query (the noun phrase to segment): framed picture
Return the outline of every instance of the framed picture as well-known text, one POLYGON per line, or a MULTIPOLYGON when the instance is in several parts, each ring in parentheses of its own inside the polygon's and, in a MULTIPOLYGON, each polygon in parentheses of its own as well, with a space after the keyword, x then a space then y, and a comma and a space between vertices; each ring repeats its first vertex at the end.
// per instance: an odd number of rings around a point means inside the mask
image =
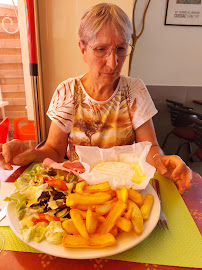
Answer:
POLYGON ((167 4, 165 20, 165 25, 178 25, 183 26, 181 25, 188 26, 202 26, 202 0, 167 0, 167 4))

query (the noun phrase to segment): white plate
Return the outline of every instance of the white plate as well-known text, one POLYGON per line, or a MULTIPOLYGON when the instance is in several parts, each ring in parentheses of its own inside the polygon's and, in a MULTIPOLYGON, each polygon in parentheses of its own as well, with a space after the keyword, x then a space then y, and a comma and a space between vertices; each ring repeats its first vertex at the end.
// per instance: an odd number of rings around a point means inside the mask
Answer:
POLYGON ((160 213, 160 205, 158 197, 153 187, 149 184, 144 191, 140 191, 144 198, 144 196, 149 193, 154 195, 154 202, 149 219, 145 222, 143 231, 142 235, 138 236, 133 232, 127 233, 124 232, 119 234, 116 238, 117 242, 115 246, 108 247, 96 249, 80 248, 65 248, 61 245, 50 244, 45 240, 40 243, 38 243, 31 241, 28 242, 24 241, 20 232, 20 224, 17 215, 16 207, 14 202, 9 202, 7 210, 7 215, 9 222, 11 228, 17 237, 30 246, 40 251, 54 256, 66 258, 77 259, 89 259, 96 258, 105 257, 117 254, 129 249, 135 246, 141 242, 152 232, 156 225, 158 221, 160 213))

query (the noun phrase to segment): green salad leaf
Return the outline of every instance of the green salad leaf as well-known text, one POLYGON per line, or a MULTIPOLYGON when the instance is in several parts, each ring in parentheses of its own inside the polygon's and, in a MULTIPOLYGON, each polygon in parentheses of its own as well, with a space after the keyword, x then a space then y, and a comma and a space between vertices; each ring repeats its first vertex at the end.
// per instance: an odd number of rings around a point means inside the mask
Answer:
POLYGON ((31 227, 24 226, 20 228, 20 231, 24 240, 27 241, 33 240, 34 241, 38 243, 42 241, 45 237, 45 232, 46 234, 48 224, 45 222, 41 222, 31 227))
POLYGON ((59 244, 62 243, 62 239, 65 234, 66 234, 64 230, 62 229, 61 222, 59 221, 53 221, 51 222, 50 222, 47 228, 47 230, 45 234, 45 236, 48 242, 55 244, 59 244))

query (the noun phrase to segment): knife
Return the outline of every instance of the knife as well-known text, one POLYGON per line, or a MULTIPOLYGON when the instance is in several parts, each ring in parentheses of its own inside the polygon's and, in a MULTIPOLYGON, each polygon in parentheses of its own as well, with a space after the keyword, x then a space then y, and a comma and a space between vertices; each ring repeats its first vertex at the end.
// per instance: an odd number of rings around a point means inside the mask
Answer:
POLYGON ((0 221, 6 216, 7 210, 7 205, 1 210, 0 215, 0 221))

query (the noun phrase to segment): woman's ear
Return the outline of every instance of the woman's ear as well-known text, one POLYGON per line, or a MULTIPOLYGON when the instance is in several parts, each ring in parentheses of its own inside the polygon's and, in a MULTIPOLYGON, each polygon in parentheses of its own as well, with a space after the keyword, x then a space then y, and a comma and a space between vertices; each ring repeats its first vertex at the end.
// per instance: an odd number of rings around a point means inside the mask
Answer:
POLYGON ((80 40, 79 40, 78 44, 81 51, 84 62, 86 62, 86 57, 85 52, 86 48, 84 42, 80 40))

